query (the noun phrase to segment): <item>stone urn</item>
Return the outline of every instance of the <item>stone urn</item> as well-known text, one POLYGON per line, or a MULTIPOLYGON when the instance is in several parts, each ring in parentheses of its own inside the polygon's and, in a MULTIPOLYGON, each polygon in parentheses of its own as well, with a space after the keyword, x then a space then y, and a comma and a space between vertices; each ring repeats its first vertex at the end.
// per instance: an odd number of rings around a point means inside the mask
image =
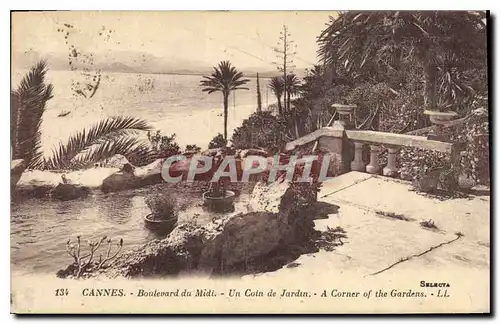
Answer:
POLYGON ((443 112, 431 110, 425 110, 424 113, 425 115, 429 116, 430 120, 433 124, 442 125, 443 125, 459 116, 458 115, 457 113, 452 111, 447 111, 443 112))
POLYGON ((450 121, 455 119, 459 115, 455 112, 451 111, 443 111, 445 112, 430 110, 424 110, 424 114, 428 116, 431 122, 434 126, 434 129, 428 134, 428 139, 434 140, 445 141, 449 141, 449 137, 444 130, 444 126, 450 121))
POLYGON ((339 114, 339 118, 338 121, 334 121, 341 125, 345 128, 349 128, 351 115, 353 112, 357 107, 356 105, 332 104, 332 106, 331 107, 336 109, 337 113, 339 114))

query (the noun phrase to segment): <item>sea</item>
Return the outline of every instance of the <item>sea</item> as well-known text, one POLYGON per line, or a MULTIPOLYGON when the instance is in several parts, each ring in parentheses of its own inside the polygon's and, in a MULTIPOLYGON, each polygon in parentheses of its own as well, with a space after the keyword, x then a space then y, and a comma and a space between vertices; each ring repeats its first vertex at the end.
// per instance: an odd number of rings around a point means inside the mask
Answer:
MULTIPOLYGON (((77 82, 83 84, 89 78, 80 72, 48 70, 45 81, 54 85, 53 98, 48 101, 42 124, 42 148, 45 156, 49 156, 56 144, 67 140, 70 135, 87 128, 107 117, 114 116, 131 116, 144 119, 155 129, 166 135, 174 134, 182 149, 186 144, 195 144, 204 149, 217 133, 223 133, 223 106, 221 93, 206 94, 199 85, 202 77, 194 75, 140 74, 134 73, 103 73, 97 90, 92 98, 82 96, 75 92, 77 82)), ((73 259, 67 254, 65 245, 69 238, 75 241, 77 235, 82 235, 82 240, 94 240, 106 235, 116 240, 123 237, 125 250, 130 250, 156 238, 144 225, 144 217, 150 212, 144 200, 150 194, 148 188, 108 194, 97 192, 86 198, 72 201, 58 201, 47 198, 29 198, 11 203, 11 267, 17 273, 49 273, 53 275, 71 263, 73 259)), ((230 137, 235 127, 257 109, 256 80, 249 77, 248 90, 239 90, 230 97, 228 131, 230 137)), ((15 89, 26 71, 13 71, 11 88, 15 89)), ((263 105, 272 103, 266 94, 267 79, 261 78, 263 105)), ((203 221, 209 221, 211 216, 204 215, 202 211, 195 211, 204 217, 203 221)), ((190 218, 193 213, 190 209, 184 217, 190 218)), ((191 197, 197 204, 201 197, 191 197)))
MULTIPOLYGON (((54 85, 53 98, 48 101, 42 124, 42 148, 45 156, 49 156, 55 146, 60 142, 64 142, 73 134, 91 126, 103 119, 112 116, 132 116, 146 120, 156 130, 160 130, 163 135, 176 134, 176 140, 182 148, 189 144, 195 144, 205 149, 211 139, 219 133, 223 133, 223 100, 221 92, 209 93, 203 92, 200 83, 202 75, 150 74, 103 72, 98 89, 92 97, 79 94, 78 90, 85 86, 89 79, 90 72, 80 71, 65 71, 49 70, 46 76, 46 82, 54 85)), ((229 99, 228 134, 229 138, 234 130, 241 122, 257 109, 256 78, 246 77, 251 80, 245 85, 250 89, 233 91, 229 99)), ((263 105, 266 106, 275 102, 271 92, 267 87, 268 79, 260 78, 263 105)), ((12 73, 12 89, 16 89, 27 70, 17 70, 12 73)))

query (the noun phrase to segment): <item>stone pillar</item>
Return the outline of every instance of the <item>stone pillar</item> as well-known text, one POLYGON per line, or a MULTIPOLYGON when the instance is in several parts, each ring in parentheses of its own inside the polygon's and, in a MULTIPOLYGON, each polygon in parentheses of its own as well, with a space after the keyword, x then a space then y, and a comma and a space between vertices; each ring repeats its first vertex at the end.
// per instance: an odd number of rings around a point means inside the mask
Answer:
POLYGON ((346 136, 344 131, 352 127, 350 120, 352 112, 355 106, 334 104, 331 106, 334 107, 339 115, 339 119, 334 121, 333 125, 329 127, 336 132, 339 135, 331 136, 323 136, 318 141, 318 147, 333 155, 331 161, 329 173, 341 174, 349 172, 352 159, 352 144, 346 136))
POLYGON ((378 153, 380 152, 380 148, 378 146, 374 145, 370 145, 370 162, 366 167, 366 172, 370 173, 371 174, 376 174, 379 172, 380 168, 378 160, 378 153))
POLYGON ((353 171, 357 171, 364 172, 365 170, 365 164, 363 160, 363 143, 358 142, 354 142, 354 159, 351 163, 351 170, 353 171))
POLYGON ((337 137, 325 136, 321 137, 318 142, 321 149, 327 152, 332 155, 331 158, 328 171, 328 176, 332 176, 335 174, 342 174, 350 171, 350 165, 346 165, 345 160, 345 146, 346 142, 344 139, 346 135, 342 133, 342 137, 337 137))
POLYGON ((387 162, 387 166, 383 169, 383 175, 385 176, 389 176, 391 177, 396 175, 398 171, 398 169, 396 165, 396 162, 397 154, 399 150, 397 147, 389 147, 388 150, 387 162))

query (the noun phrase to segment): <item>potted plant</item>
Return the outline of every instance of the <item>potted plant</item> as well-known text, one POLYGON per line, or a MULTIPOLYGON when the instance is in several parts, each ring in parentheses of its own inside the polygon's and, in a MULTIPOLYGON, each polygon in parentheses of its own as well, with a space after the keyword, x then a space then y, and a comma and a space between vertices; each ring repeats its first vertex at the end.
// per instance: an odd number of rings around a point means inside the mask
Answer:
MULTIPOLYGON (((236 196, 235 191, 227 190, 227 186, 228 178, 222 178, 215 182, 211 182, 210 185, 209 190, 202 194, 204 205, 209 211, 218 212, 229 212, 234 211, 234 200, 236 196)), ((228 153, 232 153, 230 148, 219 149, 219 150, 214 158, 215 169, 218 170, 224 158, 228 153)))
POLYGON ((147 198, 146 203, 151 211, 151 213, 145 216, 145 221, 146 227, 154 231, 164 234, 170 233, 177 225, 179 207, 177 199, 171 193, 157 193, 147 198))
POLYGON ((227 186, 225 181, 218 181, 210 184, 209 190, 203 193, 203 197, 204 205, 209 211, 218 212, 229 212, 234 211, 234 202, 236 195, 234 191, 226 190, 227 186))

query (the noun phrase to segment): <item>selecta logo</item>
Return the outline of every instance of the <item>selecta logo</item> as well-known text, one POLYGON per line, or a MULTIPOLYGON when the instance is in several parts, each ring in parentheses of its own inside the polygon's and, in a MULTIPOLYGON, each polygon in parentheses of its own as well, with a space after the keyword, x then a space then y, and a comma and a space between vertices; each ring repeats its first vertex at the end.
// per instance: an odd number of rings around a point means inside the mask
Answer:
POLYGON ((282 155, 275 155, 271 157, 254 156, 250 156, 243 158, 236 158, 233 156, 228 156, 224 157, 218 156, 213 157, 200 155, 194 156, 189 158, 183 155, 176 155, 168 158, 163 162, 161 175, 165 182, 176 183, 182 181, 191 182, 200 180, 213 182, 217 182, 221 180, 228 180, 231 182, 248 182, 256 177, 272 182, 281 177, 283 173, 286 173, 286 179, 290 181, 303 182, 309 182, 316 181, 323 182, 331 179, 334 177, 328 177, 330 165, 335 156, 330 154, 318 155, 320 156, 312 155, 299 157, 295 155, 286 156, 282 155))

